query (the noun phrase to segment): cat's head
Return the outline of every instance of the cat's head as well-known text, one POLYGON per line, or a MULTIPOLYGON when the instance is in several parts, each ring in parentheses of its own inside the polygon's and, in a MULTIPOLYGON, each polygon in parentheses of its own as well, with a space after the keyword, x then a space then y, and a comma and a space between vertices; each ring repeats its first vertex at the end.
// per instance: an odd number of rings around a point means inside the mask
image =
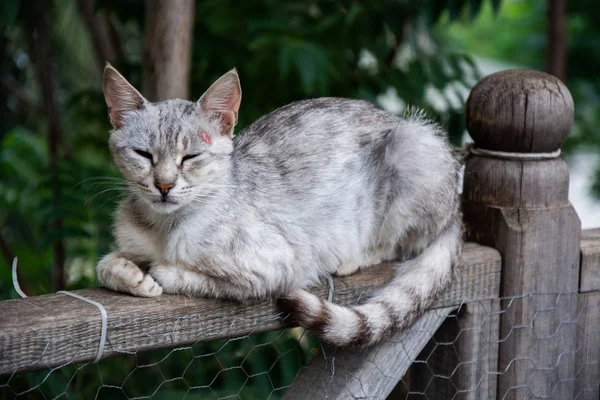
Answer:
POLYGON ((224 185, 224 178, 227 174, 233 145, 231 141, 241 99, 241 90, 238 75, 234 68, 216 81, 197 102, 181 100, 169 100, 153 103, 146 100, 113 66, 107 65, 104 71, 103 89, 113 129, 109 141, 111 152, 132 193, 158 213, 170 213, 185 205, 212 195, 224 185))

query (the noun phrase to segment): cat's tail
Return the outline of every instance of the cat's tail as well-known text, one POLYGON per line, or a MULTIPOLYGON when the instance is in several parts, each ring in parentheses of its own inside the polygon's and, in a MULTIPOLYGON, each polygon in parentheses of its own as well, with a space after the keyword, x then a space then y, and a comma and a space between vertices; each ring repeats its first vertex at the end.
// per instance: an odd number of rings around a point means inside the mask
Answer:
POLYGON ((403 330, 411 326, 420 315, 430 306, 437 297, 450 283, 453 267, 459 255, 462 243, 462 224, 458 219, 446 229, 418 256, 401 264, 397 273, 390 283, 381 289, 364 304, 350 307, 341 306, 324 300, 304 290, 299 290, 281 300, 283 308, 289 311, 291 316, 298 325, 314 332, 322 339, 335 345, 362 347, 374 344, 395 330, 403 330))

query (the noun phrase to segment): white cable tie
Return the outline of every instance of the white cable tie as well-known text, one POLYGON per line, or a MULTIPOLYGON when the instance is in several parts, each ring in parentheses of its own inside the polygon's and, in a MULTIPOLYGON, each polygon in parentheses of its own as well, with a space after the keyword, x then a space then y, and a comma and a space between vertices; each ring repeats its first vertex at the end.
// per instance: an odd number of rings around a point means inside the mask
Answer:
POLYGON ((101 326, 100 342, 99 343, 97 356, 93 362, 96 363, 102 358, 106 337, 107 327, 107 313, 103 305, 95 301, 80 295, 67 291, 59 291, 56 293, 61 293, 78 299, 89 303, 96 306, 100 311, 102 317, 101 326))
POLYGON ((479 156, 484 156, 503 159, 516 160, 538 160, 553 159, 558 157, 561 153, 561 149, 552 152, 544 153, 523 153, 509 152, 495 151, 479 148, 473 146, 469 146, 468 150, 471 154, 479 156))
POLYGON ((13 286, 16 292, 23 298, 27 297, 27 296, 22 290, 19 284, 17 275, 17 271, 18 257, 14 257, 12 264, 12 280, 13 286))
POLYGON ((328 302, 332 302, 333 301, 334 293, 334 281, 332 276, 330 275, 326 275, 326 278, 328 282, 329 290, 328 298, 328 302))

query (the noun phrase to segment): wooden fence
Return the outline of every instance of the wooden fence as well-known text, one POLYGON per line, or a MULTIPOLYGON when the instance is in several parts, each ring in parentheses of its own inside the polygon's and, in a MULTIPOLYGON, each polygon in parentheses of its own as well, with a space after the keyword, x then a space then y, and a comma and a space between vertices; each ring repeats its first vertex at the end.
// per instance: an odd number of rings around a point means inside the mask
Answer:
MULTIPOLYGON (((476 144, 465 164, 463 203, 467 239, 451 286, 408 331, 395 334, 383 343, 361 351, 327 347, 302 370, 283 396, 290 399, 385 398, 400 386, 410 396, 433 399, 525 399, 534 398, 571 399, 599 399, 600 391, 600 229, 581 232, 580 221, 568 200, 568 169, 558 153, 572 126, 574 104, 567 88, 553 76, 531 71, 506 71, 486 77, 473 89, 466 106, 468 130, 476 144)), ((159 348, 173 348, 182 345, 279 329, 285 325, 285 318, 272 302, 247 304, 164 295, 153 299, 137 298, 101 289, 87 289, 74 292, 103 304, 108 315, 107 338, 102 358, 159 348)), ((92 361, 97 356, 101 327, 100 313, 96 307, 61 293, 0 302, 0 375, 14 376, 18 373, 92 361)), ((353 276, 334 279, 334 302, 355 304, 388 282, 394 274, 395 264, 375 266, 353 276)), ((313 290, 325 299, 329 292, 327 284, 313 290)))

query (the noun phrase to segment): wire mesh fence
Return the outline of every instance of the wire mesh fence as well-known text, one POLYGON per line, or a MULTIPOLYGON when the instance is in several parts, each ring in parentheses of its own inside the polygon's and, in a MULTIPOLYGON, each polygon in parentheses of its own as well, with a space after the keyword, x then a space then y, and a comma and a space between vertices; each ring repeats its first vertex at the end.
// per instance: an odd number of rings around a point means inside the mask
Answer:
MULTIPOLYGON (((517 398, 598 399, 600 380, 600 292, 585 293, 535 294, 501 299, 464 302, 461 306, 430 311, 430 320, 438 318, 439 323, 429 324, 423 318, 408 331, 392 337, 371 349, 354 350, 325 346, 301 328, 284 329, 210 341, 200 340, 194 344, 147 352, 133 351, 92 364, 76 364, 68 362, 54 368, 32 372, 8 374, 0 377, 0 399, 235 399, 326 398, 451 399, 517 398), (540 377, 551 375, 555 381, 550 390, 539 385, 540 377), (376 389, 385 383, 394 388, 390 394, 380 395, 376 389), (515 315, 524 316, 520 325, 511 322, 515 315), (504 377, 511 377, 512 387, 504 382, 504 377)), ((81 342, 82 347, 94 344, 81 342)))
POLYGON ((239 338, 197 343, 189 346, 126 355, 102 360, 98 364, 68 365, 48 370, 4 377, 0 393, 7 398, 54 398, 89 399, 176 399, 211 399, 244 398, 253 399, 278 398, 283 389, 291 384, 300 368, 307 363, 311 355, 308 349, 311 339, 305 338, 295 329, 250 335, 239 338))

